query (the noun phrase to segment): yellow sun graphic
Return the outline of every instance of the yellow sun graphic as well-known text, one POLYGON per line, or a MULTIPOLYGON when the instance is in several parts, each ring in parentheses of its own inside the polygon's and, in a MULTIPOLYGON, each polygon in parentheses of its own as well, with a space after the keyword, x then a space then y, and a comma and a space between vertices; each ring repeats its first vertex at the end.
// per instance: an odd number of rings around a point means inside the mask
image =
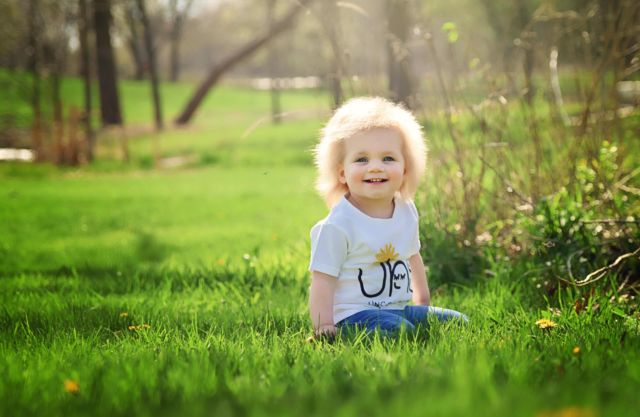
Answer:
POLYGON ((391 244, 387 244, 386 246, 379 251, 376 255, 376 260, 381 263, 383 263, 387 261, 393 261, 397 259, 398 259, 399 254, 395 252, 395 247, 391 244))

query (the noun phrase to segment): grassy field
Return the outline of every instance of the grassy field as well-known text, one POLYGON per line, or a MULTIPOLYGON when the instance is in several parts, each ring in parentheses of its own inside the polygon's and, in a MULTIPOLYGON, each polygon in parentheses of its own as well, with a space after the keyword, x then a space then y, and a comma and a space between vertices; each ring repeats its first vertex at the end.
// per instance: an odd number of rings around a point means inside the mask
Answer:
MULTIPOLYGON (((226 86, 211 93, 192 128, 170 129, 160 135, 163 157, 196 155, 190 163, 175 169, 153 169, 149 163, 154 136, 149 131, 148 85, 124 82, 121 87, 133 161, 127 165, 117 158, 117 144, 103 137, 96 166, 75 168, 0 164, 0 416, 251 415, 338 415, 595 417, 628 416, 640 407, 640 324, 636 300, 627 298, 623 306, 614 284, 593 293, 562 286, 552 293, 539 283, 537 268, 565 258, 507 260, 501 251, 485 252, 481 268, 471 268, 466 282, 452 281, 438 265, 467 253, 427 220, 424 225, 425 258, 433 269, 433 304, 461 310, 472 319, 467 327, 434 323, 394 339, 348 335, 333 344, 306 342, 310 332, 306 301, 309 228, 327 211, 314 192, 310 149, 327 112, 327 96, 313 91, 284 94, 284 110, 292 113, 281 127, 268 124, 269 95, 226 86), (543 329, 535 321, 550 318, 557 326, 543 329)), ((176 114, 191 86, 179 85, 163 89, 166 114, 176 114)), ((80 100, 78 80, 64 82, 68 100, 80 100)), ((448 145, 431 129, 436 162, 448 145)), ((435 213, 433 204, 421 194, 419 206, 425 219, 435 213)))

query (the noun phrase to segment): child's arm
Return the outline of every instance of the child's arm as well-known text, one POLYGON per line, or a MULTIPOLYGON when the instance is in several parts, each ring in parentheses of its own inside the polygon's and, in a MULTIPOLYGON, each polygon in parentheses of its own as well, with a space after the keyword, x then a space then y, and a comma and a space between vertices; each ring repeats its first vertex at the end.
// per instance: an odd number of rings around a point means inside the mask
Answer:
POLYGON ((409 258, 409 262, 412 273, 412 282, 413 294, 412 299, 415 305, 430 305, 430 293, 427 280, 425 268, 420 254, 416 253, 409 258))
POLYGON ((319 335, 324 333, 335 334, 335 325, 333 321, 333 304, 335 291, 337 283, 337 278, 327 274, 313 270, 310 291, 309 308, 315 334, 319 335))

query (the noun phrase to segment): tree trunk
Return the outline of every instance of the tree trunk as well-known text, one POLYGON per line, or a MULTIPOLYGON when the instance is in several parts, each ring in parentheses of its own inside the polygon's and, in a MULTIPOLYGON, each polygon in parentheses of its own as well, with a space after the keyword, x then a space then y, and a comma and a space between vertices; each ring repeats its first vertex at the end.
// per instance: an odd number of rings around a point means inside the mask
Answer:
POLYGON ((175 29, 170 32, 170 59, 169 78, 171 82, 177 82, 179 79, 179 73, 180 53, 179 49, 180 45, 180 36, 175 29))
POLYGON ((151 82, 153 103, 154 103, 155 126, 157 131, 163 130, 163 123, 158 79, 154 45, 152 37, 152 33, 145 6, 145 0, 137 0, 137 4, 143 25, 145 45, 146 46, 151 82))
POLYGON ((29 51, 30 57, 29 68, 32 75, 32 87, 31 104, 33 115, 33 119, 31 131, 32 151, 34 152, 36 161, 41 161, 43 157, 42 148, 42 127, 41 96, 41 84, 39 63, 38 54, 39 56, 38 25, 37 18, 39 15, 39 4, 38 0, 30 0, 28 21, 29 27, 29 51))
POLYGON ((208 76, 200 85, 194 93, 182 112, 176 120, 176 124, 181 125, 187 124, 191 119, 209 90, 219 79, 223 75, 231 68, 251 55, 277 35, 291 27, 297 16, 314 0, 298 0, 281 20, 274 24, 274 26, 263 35, 249 42, 225 60, 211 69, 208 76))
POLYGON ((527 9, 527 4, 525 0, 517 0, 516 2, 518 21, 520 27, 522 31, 521 36, 523 43, 523 50, 524 56, 523 65, 523 69, 525 80, 525 89, 526 89, 524 97, 528 106, 532 106, 535 93, 535 86, 533 83, 532 77, 535 64, 535 57, 533 44, 534 40, 530 28, 530 15, 527 9))
POLYGON ((130 52, 135 67, 134 74, 134 80, 143 80, 145 71, 145 61, 139 41, 140 37, 138 31, 136 18, 134 16, 134 12, 135 4, 125 4, 125 15, 129 31, 129 35, 127 38, 127 45, 130 52))
MULTIPOLYGON (((62 79, 67 58, 66 47, 68 40, 65 32, 59 32, 55 30, 44 38, 41 46, 43 62, 48 71, 49 91, 51 103, 52 115, 52 147, 49 151, 49 159, 58 164, 66 163, 66 154, 64 140, 64 135, 63 104, 61 90, 63 80, 62 79)), ((58 15, 53 13, 48 16, 55 22, 57 17, 64 17, 65 21, 57 23, 62 27, 67 26, 67 20, 69 15, 58 15)))
POLYGON ((409 6, 409 0, 387 0, 388 29, 387 38, 388 73, 389 83, 390 97, 393 101, 402 103, 409 108, 416 108, 416 102, 413 92, 413 87, 407 41, 411 24, 411 20, 409 6))
POLYGON ((65 157, 63 112, 63 105, 61 95, 61 76, 62 70, 61 62, 65 59, 57 54, 56 45, 48 43, 43 46, 43 54, 45 61, 48 65, 50 72, 49 81, 50 85, 51 103, 53 111, 53 122, 52 126, 53 140, 53 149, 51 153, 51 159, 58 164, 62 164, 66 162, 65 157))
MULTIPOLYGON (((277 124, 281 123, 281 112, 280 87, 275 79, 276 75, 276 67, 279 60, 277 49, 272 42, 269 46, 268 61, 268 66, 270 82, 271 112, 272 123, 277 124)), ((276 0, 267 0, 267 27, 271 30, 274 24, 274 11, 276 0)))
POLYGON ((94 22, 97 58, 97 63, 101 110, 102 123, 104 126, 113 125, 122 125, 122 119, 117 84, 117 75, 115 62, 110 33, 110 28, 112 20, 110 0, 94 0, 94 22))
POLYGON ((171 0, 169 5, 172 17, 172 27, 170 31, 170 47, 169 78, 171 82, 177 82, 179 78, 180 64, 180 44, 183 32, 183 27, 185 20, 193 2, 193 0, 186 0, 184 6, 181 10, 178 5, 178 0, 171 0))
POLYGON ((338 8, 335 0, 331 0, 322 2, 322 21, 325 32, 331 46, 333 57, 329 74, 329 82, 333 100, 333 107, 338 108, 342 103, 344 95, 342 88, 343 67, 342 52, 340 45, 340 33, 339 31, 340 25, 338 8))
POLYGON ((84 113, 81 119, 84 125, 87 148, 87 159, 92 162, 94 158, 94 137, 91 118, 92 114, 91 80, 88 35, 89 20, 88 16, 86 0, 79 0, 79 10, 80 14, 79 21, 79 33, 81 64, 81 69, 83 81, 84 93, 84 113))

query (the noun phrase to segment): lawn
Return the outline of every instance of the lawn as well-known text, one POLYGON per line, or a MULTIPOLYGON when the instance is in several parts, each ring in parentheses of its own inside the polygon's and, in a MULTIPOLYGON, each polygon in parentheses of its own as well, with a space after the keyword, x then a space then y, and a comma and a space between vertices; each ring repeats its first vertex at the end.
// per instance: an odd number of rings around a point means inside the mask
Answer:
MULTIPOLYGON (((160 135, 162 157, 196 155, 187 165, 170 169, 153 168, 149 163, 153 140, 146 84, 122 82, 125 119, 129 121, 132 162, 125 164, 113 152, 116 143, 100 143, 98 164, 79 168, 0 164, 0 403, 0 416, 308 415, 495 416, 567 417, 628 416, 640 407, 640 323, 634 298, 620 303, 613 284, 593 293, 565 286, 549 293, 532 272, 544 262, 533 257, 514 262, 496 254, 483 256, 482 268, 473 268, 465 281, 449 279, 437 265, 464 255, 469 250, 448 242, 429 220, 435 209, 421 194, 425 258, 434 269, 433 304, 460 310, 471 318, 468 326, 431 323, 414 333, 388 339, 360 334, 345 335, 332 344, 306 342, 311 333, 307 310, 308 229, 327 212, 313 190, 314 174, 310 152, 328 108, 327 95, 314 91, 285 93, 283 100, 285 111, 292 111, 290 119, 280 127, 269 124, 269 94, 225 86, 211 93, 192 128, 168 130, 160 135), (544 318, 554 323, 545 329, 535 322, 544 318)), ((185 84, 163 88, 167 114, 175 114, 192 87, 185 84)), ((79 80, 69 79, 64 84, 70 100, 79 100, 79 80)), ((434 160, 446 144, 434 137, 434 160)))
POLYGON ((0 233, 3 237, 0 251, 2 255, 1 272, 14 274, 26 271, 43 272, 65 269, 104 269, 133 268, 140 264, 167 265, 208 265, 228 258, 241 259, 244 254, 264 253, 274 255, 306 252, 305 244, 309 229, 326 210, 313 191, 313 173, 310 168, 273 166, 256 169, 212 166, 175 172, 144 171, 133 174, 66 173, 44 178, 3 178, 0 208, 0 233))

